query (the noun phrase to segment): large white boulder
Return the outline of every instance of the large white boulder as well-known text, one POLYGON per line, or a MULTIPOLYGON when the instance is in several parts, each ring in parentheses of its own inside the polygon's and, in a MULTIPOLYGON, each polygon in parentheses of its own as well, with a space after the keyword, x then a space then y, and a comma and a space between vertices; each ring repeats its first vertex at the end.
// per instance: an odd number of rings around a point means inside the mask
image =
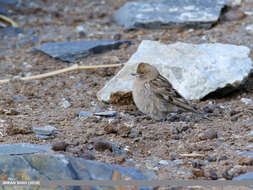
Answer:
POLYGON ((184 97, 189 100, 200 99, 212 92, 227 87, 225 92, 229 92, 228 87, 234 89, 240 86, 248 76, 252 68, 252 63, 249 55, 251 50, 247 47, 228 44, 215 43, 199 44, 193 44, 177 42, 177 43, 167 45, 156 41, 150 41, 146 40, 141 42, 136 53, 135 53, 118 73, 118 74, 109 81, 97 94, 98 99, 104 101, 109 101, 110 94, 119 91, 131 91, 134 79, 130 74, 136 71, 138 63, 145 62, 152 64, 160 71, 160 73, 170 81, 175 89, 184 97))

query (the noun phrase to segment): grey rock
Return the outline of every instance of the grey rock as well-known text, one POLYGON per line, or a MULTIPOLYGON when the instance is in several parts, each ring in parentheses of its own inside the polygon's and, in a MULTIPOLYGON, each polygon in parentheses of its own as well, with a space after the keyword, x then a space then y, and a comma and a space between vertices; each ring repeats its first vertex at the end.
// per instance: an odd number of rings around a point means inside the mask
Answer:
POLYGON ((117 115, 117 112, 115 111, 106 111, 102 112, 98 112, 93 114, 97 116, 102 116, 113 117, 117 115))
POLYGON ((36 137, 42 139, 46 140, 51 139, 52 139, 56 136, 52 135, 48 135, 50 136, 46 135, 36 134, 36 137))
MULTIPOLYGON (((18 180, 17 173, 21 171, 23 175, 30 180, 96 180, 112 180, 112 177, 116 171, 117 171, 122 179, 126 176, 133 180, 150 180, 156 178, 156 175, 151 171, 145 172, 145 173, 132 167, 123 167, 119 166, 91 160, 87 160, 80 158, 76 158, 59 154, 51 154, 47 155, 43 154, 35 154, 37 155, 9 156, 0 156, 0 168, 4 168, 4 174, 10 178, 14 180, 18 180)), ((114 187, 94 186, 89 189, 96 190, 113 190, 114 187)), ((140 187, 140 190, 150 190, 153 188, 147 187, 140 187)), ((71 190, 77 189, 81 189, 81 187, 76 186, 74 187, 67 187, 71 190)), ((58 186, 54 188, 58 190, 63 188, 58 186)))
POLYGON ((233 178, 232 180, 253 180, 253 172, 248 172, 250 173, 246 173, 233 178))
POLYGON ((22 143, 18 144, 0 144, 0 155, 13 155, 26 154, 42 152, 47 152, 51 150, 51 146, 42 145, 34 144, 25 143, 22 143))
POLYGON ((33 132, 37 134, 38 135, 44 135, 48 136, 53 135, 53 134, 56 130, 56 128, 52 126, 48 125, 49 126, 41 127, 33 127, 33 132))
POLYGON ((89 117, 93 115, 91 112, 86 111, 82 111, 79 113, 79 117, 89 117))
POLYGON ((155 41, 143 40, 139 46, 137 51, 128 61, 115 77, 112 78, 97 94, 98 99, 102 101, 109 101, 111 93, 114 93, 120 91, 127 92, 132 91, 132 88, 134 77, 129 74, 135 72, 139 62, 146 62, 155 66, 163 76, 167 78, 172 84, 175 89, 186 99, 200 99, 212 92, 218 91, 220 94, 225 95, 243 84, 251 71, 252 67, 252 62, 249 56, 250 52, 249 47, 217 43, 195 44, 183 43, 179 42, 168 45, 155 41))
POLYGON ((171 28, 175 26, 189 27, 202 28, 211 28, 212 24, 216 23, 219 18, 222 9, 227 2, 227 0, 168 0, 161 0, 157 1, 149 1, 147 2, 143 1, 139 2, 135 1, 131 2, 128 2, 115 12, 114 17, 115 21, 120 25, 123 25, 125 29, 133 29, 146 28, 150 29, 163 28, 171 28))
POLYGON ((63 109, 64 107, 65 109, 70 107, 71 105, 71 103, 67 100, 63 99, 62 105, 63 109))
POLYGON ((245 152, 239 152, 238 155, 241 156, 247 156, 249 158, 253 159, 253 151, 249 151, 245 152))
POLYGON ((11 6, 13 6, 17 4, 18 4, 19 0, 0 0, 0 4, 11 6))
POLYGON ((54 58, 57 58, 63 61, 70 62, 75 62, 75 61, 93 54, 102 53, 106 51, 119 48, 120 45, 126 43, 130 43, 130 41, 124 40, 114 41, 116 40, 96 40, 92 41, 86 41, 66 42, 51 42, 45 43, 42 45, 34 48, 35 51, 40 51, 54 58))

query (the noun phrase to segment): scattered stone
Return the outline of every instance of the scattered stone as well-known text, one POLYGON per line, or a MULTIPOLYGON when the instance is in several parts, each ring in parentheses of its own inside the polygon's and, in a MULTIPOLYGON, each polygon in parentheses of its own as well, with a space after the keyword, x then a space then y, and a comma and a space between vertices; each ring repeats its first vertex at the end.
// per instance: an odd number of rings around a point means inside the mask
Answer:
POLYGON ((13 100, 16 101, 27 101, 29 99, 27 97, 13 96, 13 100))
POLYGON ((207 113, 213 113, 214 111, 214 109, 213 108, 209 106, 205 106, 203 109, 204 112, 207 113))
POLYGON ((168 161, 164 160, 160 160, 159 163, 159 164, 167 166, 169 165, 168 161))
POLYGON ((208 140, 209 139, 210 140, 216 138, 217 138, 218 134, 217 136, 217 131, 214 130, 214 129, 210 129, 205 131, 204 132, 199 134, 199 139, 202 140, 208 140))
POLYGON ((55 137, 52 135, 49 136, 47 135, 36 134, 35 136, 40 139, 49 140, 47 139, 52 139, 55 137))
POLYGON ((246 152, 239 152, 238 155, 241 156, 245 156, 243 157, 247 156, 249 158, 253 159, 253 151, 250 151, 246 152))
POLYGON ((64 107, 65 109, 70 107, 71 105, 69 101, 64 99, 63 100, 62 105, 63 109, 64 107))
POLYGON ((224 155, 224 156, 219 157, 218 160, 219 161, 228 160, 228 157, 224 155))
POLYGON ((82 111, 79 113, 79 117, 91 117, 93 114, 90 112, 86 111, 82 111))
POLYGON ((51 42, 45 43, 42 45, 34 48, 35 51, 40 51, 54 58, 60 59, 60 60, 68 62, 74 62, 81 59, 91 55, 93 54, 102 53, 106 51, 114 49, 118 49, 122 44, 126 43, 130 44, 131 42, 130 41, 122 40, 117 41, 113 40, 95 40, 93 41, 87 41, 67 42, 51 42))
POLYGON ((18 144, 0 144, 0 155, 11 155, 28 154, 42 152, 47 152, 51 150, 51 146, 42 145, 34 144, 25 143, 22 143, 18 144))
POLYGON ((253 172, 248 172, 250 173, 246 173, 233 178, 232 180, 253 180, 253 172))
POLYGON ((6 5, 9 6, 13 6, 19 3, 19 0, 0 0, 0 4, 6 5))
POLYGON ((239 165, 243 165, 252 166, 253 164, 253 158, 245 157, 241 157, 238 161, 239 165))
POLYGON ((203 169, 199 169, 193 168, 191 171, 194 176, 199 177, 203 177, 204 175, 204 170, 203 169))
POLYGON ((205 176, 211 179, 212 180, 217 180, 218 179, 218 175, 217 175, 216 171, 212 170, 210 170, 205 176))
POLYGON ((133 55, 116 76, 111 79, 97 94, 98 99, 102 101, 109 102, 111 94, 119 91, 124 92, 132 91, 132 87, 134 78, 130 73, 136 72, 137 63, 144 62, 150 63, 156 67, 164 77, 165 77, 171 82, 173 86, 181 95, 187 99, 200 99, 212 92, 214 92, 219 89, 217 93, 224 95, 239 87, 245 80, 248 76, 252 68, 252 63, 249 56, 250 52, 249 47, 218 43, 202 44, 191 44, 178 42, 173 44, 168 45, 155 41, 144 40, 139 46, 137 52, 133 55), (225 69, 227 72, 223 73, 225 69))
MULTIPOLYGON (((35 155, 6 156, 1 156, 0 161, 0 168, 4 168, 4 174, 8 174, 8 178, 11 176, 12 180, 19 181, 24 175, 26 180, 38 180, 42 178, 44 179, 57 180, 120 180, 151 180, 156 178, 156 175, 151 171, 145 172, 145 173, 132 167, 123 167, 118 165, 100 162, 92 160, 87 160, 80 158, 76 158, 68 156, 57 154, 37 154, 35 155), (117 179, 115 177, 117 173, 117 179)), ((110 187, 102 185, 100 186, 92 186, 88 188, 89 189, 98 190, 105 190, 114 189, 114 187, 110 187)), ((70 189, 87 189, 86 186, 76 186, 73 188, 67 188, 70 189)), ((140 190, 151 190, 154 188, 148 187, 140 187, 140 190)), ((61 187, 55 189, 65 189, 61 187)))
POLYGON ((247 25, 246 28, 247 32, 252 35, 253 35, 253 24, 249 25, 247 25))
POLYGON ((241 98, 241 100, 239 100, 247 105, 250 104, 252 104, 253 101, 251 99, 245 98, 241 98))
POLYGON ((4 114, 12 116, 20 114, 19 113, 19 112, 13 109, 11 109, 4 112, 6 113, 4 114))
POLYGON ((78 83, 75 87, 77 89, 79 89, 83 87, 83 84, 82 83, 78 83))
POLYGON ((57 142, 52 144, 52 149, 55 151, 66 151, 66 149, 69 144, 64 142, 57 142))
POLYGON ((56 128, 52 126, 48 125, 49 126, 41 127, 33 127, 33 132, 37 134, 38 135, 42 135, 49 136, 53 135, 56 130, 56 128))
POLYGON ((214 155, 209 155, 207 158, 208 161, 211 162, 215 162, 217 159, 218 158, 214 155))
POLYGON ((110 117, 114 117, 118 114, 117 113, 116 111, 102 111, 104 112, 100 112, 94 113, 94 115, 99 116, 105 116, 110 117))
POLYGON ((94 144, 94 149, 98 151, 102 152, 106 150, 108 150, 112 152, 112 145, 113 147, 112 143, 102 140, 97 140, 99 141, 95 141, 94 144))
POLYGON ((90 152, 86 152, 88 151, 81 153, 79 156, 79 157, 84 159, 87 160, 94 160, 97 158, 90 152))
POLYGON ((131 128, 131 130, 128 136, 131 138, 135 138, 139 136, 140 134, 140 133, 137 129, 133 128, 131 128))
POLYGON ((136 1, 132 2, 128 2, 118 10, 115 12, 114 17, 115 21, 120 25, 124 26, 125 29, 137 29, 144 28, 153 29, 170 28, 178 26, 184 27, 197 28, 211 28, 212 24, 216 23, 220 15, 222 9, 227 1, 225 0, 205 0, 204 2, 200 0, 172 0, 168 1, 152 1, 146 2, 144 1, 140 2, 136 1))

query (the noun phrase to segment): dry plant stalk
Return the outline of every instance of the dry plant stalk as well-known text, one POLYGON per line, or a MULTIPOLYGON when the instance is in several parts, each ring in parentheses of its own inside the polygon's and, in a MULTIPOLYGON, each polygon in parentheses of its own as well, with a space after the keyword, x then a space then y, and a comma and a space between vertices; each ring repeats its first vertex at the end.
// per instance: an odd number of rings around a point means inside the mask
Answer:
POLYGON ((18 27, 19 25, 14 21, 10 18, 3 15, 0 15, 0 20, 4 20, 2 21, 9 23, 14 27, 18 27))
MULTIPOLYGON (((75 64, 70 67, 54 71, 42 74, 26 77, 21 77, 20 80, 28 81, 29 80, 36 80, 45 78, 53 76, 64 73, 77 70, 92 69, 107 68, 118 67, 123 65, 121 64, 117 64, 99 65, 83 66, 77 65, 79 64, 75 64)), ((4 80, 0 80, 0 84, 2 84, 7 83, 11 81, 11 79, 2 79, 4 80)))

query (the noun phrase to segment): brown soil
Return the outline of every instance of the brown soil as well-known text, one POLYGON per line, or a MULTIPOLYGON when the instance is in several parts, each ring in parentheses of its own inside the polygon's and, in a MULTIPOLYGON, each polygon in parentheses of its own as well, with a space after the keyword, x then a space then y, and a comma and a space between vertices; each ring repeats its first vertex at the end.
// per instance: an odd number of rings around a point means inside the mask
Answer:
MULTIPOLYGON (((191 114, 181 114, 172 121, 160 122, 154 121, 139 113, 131 100, 121 100, 114 96, 114 103, 120 102, 120 104, 106 104, 98 101, 96 94, 99 89, 121 69, 119 68, 110 68, 108 69, 84 70, 59 75, 41 80, 36 80, 25 82, 15 80, 0 86, 0 127, 2 135, 0 139, 1 143, 21 143, 52 144, 58 142, 65 142, 70 144, 64 153, 76 156, 92 153, 96 160, 125 165, 148 168, 155 171, 160 179, 229 179, 240 174, 253 170, 253 161, 238 156, 238 152, 252 150, 253 142, 250 132, 253 131, 252 106, 241 103, 240 98, 248 98, 253 99, 251 80, 242 89, 222 98, 212 97, 195 104, 199 109, 209 105, 211 121, 191 117, 191 114), (30 131, 32 127, 41 127, 51 125, 56 127, 58 131, 56 138, 46 140, 39 139, 30 131), (102 110, 116 110, 119 114, 115 117, 98 117, 80 118, 78 115, 80 111, 96 112, 102 110), (127 153, 127 155, 119 155, 111 152, 111 148, 105 149, 91 150, 98 139, 104 141, 108 141, 127 153), (69 108, 61 107, 64 99, 72 103, 69 108), (162 160, 166 160, 170 165, 158 164, 162 160), (24 99, 14 100, 15 95, 24 99), (79 83, 83 84, 81 88, 75 88, 79 83)), ((57 41, 99 39, 129 39, 133 41, 133 45, 83 59, 79 63, 83 65, 109 64, 126 62, 136 50, 141 41, 145 39, 160 41, 167 44, 179 41, 194 43, 216 42, 227 43, 252 47, 253 41, 252 35, 246 31, 245 27, 253 22, 253 16, 241 17, 225 20, 208 30, 184 30, 180 29, 162 30, 146 30, 126 31, 112 21, 113 12, 126 2, 126 0, 83 1, 73 0, 34 1, 39 7, 18 8, 18 14, 11 17, 17 21, 24 30, 34 29, 39 37, 39 41, 36 45, 51 41, 57 41), (85 34, 79 34, 75 28, 83 24, 86 28, 85 34)), ((29 51, 32 45, 28 44, 15 49, 9 49, 7 54, 0 56, 0 79, 39 74, 67 67, 72 64, 59 61, 42 54, 29 51)), ((253 4, 244 4, 239 8, 244 11, 252 10, 253 4)), ((125 98, 131 98, 130 94, 125 94, 125 98)))

